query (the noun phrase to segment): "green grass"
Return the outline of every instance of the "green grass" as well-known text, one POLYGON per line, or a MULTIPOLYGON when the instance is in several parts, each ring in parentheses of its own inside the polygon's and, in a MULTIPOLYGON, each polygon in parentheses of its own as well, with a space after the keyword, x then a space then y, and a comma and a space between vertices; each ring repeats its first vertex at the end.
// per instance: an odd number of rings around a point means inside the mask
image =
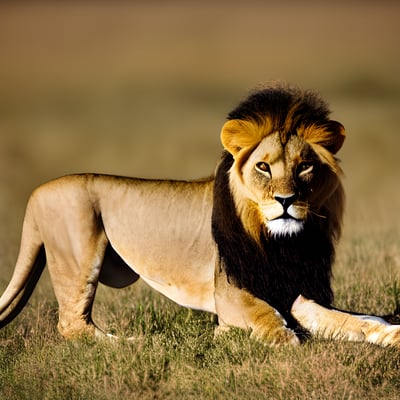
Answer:
MULTIPOLYGON (((333 284, 337 307, 368 313, 389 314, 400 306, 400 134, 400 92, 398 44, 400 3, 394 2, 323 2, 288 2, 199 2, 193 6, 177 1, 168 2, 111 3, 102 5, 30 3, 0 5, 0 286, 1 293, 10 279, 18 249, 21 224, 28 195, 36 185, 60 175, 76 172, 101 172, 135 176, 167 178, 198 178, 212 173, 220 152, 219 132, 226 114, 253 85, 276 77, 320 90, 333 109, 333 117, 344 123, 348 135, 341 154, 348 203, 343 236, 338 251, 333 284)), ((26 308, 16 320, 0 331, 0 399, 288 399, 397 399, 400 392, 400 351, 366 344, 313 340, 298 348, 271 348, 249 339, 249 334, 238 329, 214 339, 215 320, 211 315, 181 308, 141 284, 118 291, 99 286, 93 316, 100 326, 122 337, 133 336, 133 341, 65 341, 57 333, 57 305, 46 272, 26 308)))

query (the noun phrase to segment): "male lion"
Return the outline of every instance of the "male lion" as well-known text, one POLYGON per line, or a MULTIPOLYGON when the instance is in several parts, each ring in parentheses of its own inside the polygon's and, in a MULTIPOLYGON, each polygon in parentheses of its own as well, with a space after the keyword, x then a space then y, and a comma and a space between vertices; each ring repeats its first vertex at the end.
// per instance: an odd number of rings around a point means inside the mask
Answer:
POLYGON ((271 344, 298 343, 305 332, 336 338, 400 346, 400 326, 391 325, 376 317, 356 315, 332 309, 333 296, 330 283, 335 244, 340 234, 344 197, 340 179, 341 171, 335 156, 344 141, 344 129, 340 123, 330 120, 328 107, 316 93, 278 84, 272 84, 253 92, 229 114, 220 134, 224 150, 214 177, 203 181, 157 181, 91 174, 66 176, 42 185, 33 192, 27 206, 19 255, 11 281, 0 299, 0 326, 6 325, 21 311, 37 283, 46 261, 59 307, 59 332, 66 337, 102 334, 90 317, 98 281, 113 287, 124 287, 142 278, 149 285, 181 305, 217 314, 221 329, 234 326, 252 330, 252 336, 271 344))

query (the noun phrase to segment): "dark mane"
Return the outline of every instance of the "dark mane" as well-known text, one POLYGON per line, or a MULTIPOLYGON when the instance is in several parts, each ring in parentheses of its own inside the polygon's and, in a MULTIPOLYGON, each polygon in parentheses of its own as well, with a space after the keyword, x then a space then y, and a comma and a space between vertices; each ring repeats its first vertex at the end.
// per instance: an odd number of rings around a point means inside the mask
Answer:
POLYGON ((255 296, 265 301, 279 311, 284 317, 290 326, 295 328, 296 324, 290 314, 291 305, 300 293, 324 306, 330 306, 333 300, 333 295, 330 285, 331 269, 334 259, 334 246, 333 239, 327 235, 328 230, 323 224, 328 222, 320 219, 316 221, 310 218, 303 232, 293 237, 283 237, 279 238, 269 237, 263 231, 260 240, 262 247, 246 232, 241 221, 238 217, 229 185, 229 170, 233 163, 233 157, 226 151, 215 175, 214 198, 212 221, 212 231, 214 239, 217 245, 222 268, 224 268, 229 280, 239 287, 247 290, 255 296))
POLYGON ((314 123, 322 123, 328 120, 330 112, 328 105, 317 92, 310 90, 305 90, 291 86, 281 82, 276 82, 263 87, 257 88, 233 110, 228 115, 228 119, 252 120, 261 125, 265 122, 267 116, 273 125, 272 130, 284 131, 286 126, 292 129, 297 129, 299 123, 307 125, 311 125, 314 123))

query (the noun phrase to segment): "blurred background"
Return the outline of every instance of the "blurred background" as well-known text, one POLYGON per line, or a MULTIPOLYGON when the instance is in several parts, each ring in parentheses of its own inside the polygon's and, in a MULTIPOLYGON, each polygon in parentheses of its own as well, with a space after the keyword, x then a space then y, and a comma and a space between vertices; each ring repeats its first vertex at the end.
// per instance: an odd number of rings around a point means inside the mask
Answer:
POLYGON ((384 0, 311 1, 224 1, 145 0, 139 1, 110 1, 0 2, 0 271, 14 265, 26 200, 33 188, 43 182, 61 175, 78 172, 94 172, 155 178, 198 178, 212 173, 220 154, 219 132, 227 113, 257 84, 275 79, 282 79, 304 87, 319 90, 332 107, 332 116, 346 126, 348 137, 340 156, 346 176, 345 183, 348 201, 345 233, 354 235, 383 230, 400 236, 400 135, 398 131, 400 124, 400 2, 384 0))

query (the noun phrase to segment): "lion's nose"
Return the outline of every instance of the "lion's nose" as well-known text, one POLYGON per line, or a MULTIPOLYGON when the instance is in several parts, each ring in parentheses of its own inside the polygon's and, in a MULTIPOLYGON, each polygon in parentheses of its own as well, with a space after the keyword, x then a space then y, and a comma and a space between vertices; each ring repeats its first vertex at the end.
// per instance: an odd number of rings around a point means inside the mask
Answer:
POLYGON ((296 201, 297 197, 296 193, 291 195, 285 196, 274 196, 275 200, 279 202, 283 207, 285 211, 296 201))

